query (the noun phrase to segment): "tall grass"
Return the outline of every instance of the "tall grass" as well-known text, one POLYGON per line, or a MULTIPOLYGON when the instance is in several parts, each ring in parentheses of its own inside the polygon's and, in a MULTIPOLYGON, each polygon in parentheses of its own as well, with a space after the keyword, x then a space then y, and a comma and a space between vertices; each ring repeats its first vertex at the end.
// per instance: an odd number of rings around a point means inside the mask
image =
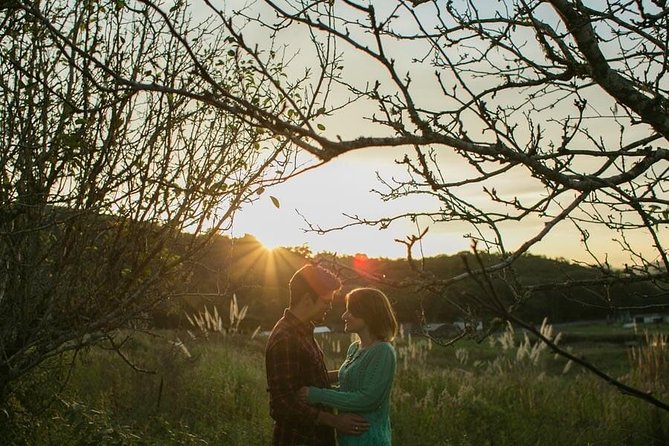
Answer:
POLYGON ((168 332, 158 337, 138 336, 126 344, 128 358, 144 369, 156 372, 152 374, 135 372, 110 351, 95 348, 78 359, 68 386, 47 412, 42 415, 40 424, 24 430, 14 444, 39 445, 90 445, 123 444, 152 445, 198 445, 202 444, 241 445, 268 444, 271 426, 267 410, 262 345, 241 336, 210 335, 208 339, 192 339, 188 334, 168 332), (174 342, 176 338, 183 339, 188 352, 174 342))
MULTIPOLYGON (((617 392, 598 379, 572 367, 572 364, 550 353, 544 344, 529 337, 524 333, 516 333, 510 325, 505 331, 488 339, 487 345, 468 344, 448 350, 435 346, 429 340, 402 336, 396 344, 399 365, 392 396, 392 418, 394 443, 400 445, 566 445, 669 445, 669 417, 655 408, 617 392)), ((669 358, 666 342, 660 342, 657 337, 648 337, 648 343, 638 349, 644 358, 627 365, 629 375, 621 378, 646 384, 657 381, 656 363, 669 364, 657 358, 669 358)), ((552 327, 545 322, 541 328, 542 334, 559 342, 560 334, 554 335, 552 327)), ((618 348, 618 362, 626 362, 625 349, 618 348)), ((667 395, 666 388, 654 387, 654 391, 667 395)))
POLYGON ((666 390, 669 385, 669 355, 668 336, 663 334, 646 332, 644 335, 645 343, 639 347, 635 347, 630 350, 630 360, 632 364, 632 376, 638 382, 650 385, 656 390, 666 390))
MULTIPOLYGON (((643 403, 620 394, 599 381, 556 358, 534 341, 510 328, 485 343, 464 342, 453 348, 438 347, 428 340, 407 334, 397 339, 398 367, 392 395, 392 419, 394 444, 399 446, 468 445, 513 446, 533 445, 568 446, 587 445, 628 446, 669 444, 669 420, 667 415, 643 403)), ((136 373, 108 351, 94 348, 76 360, 70 383, 48 409, 16 431, 7 444, 54 445, 269 445, 271 422, 268 414, 263 355, 265 339, 247 337, 237 334, 209 333, 207 337, 165 331, 157 336, 137 336, 126 342, 127 357, 143 369, 154 370, 156 374, 136 373)), ((628 353, 620 347, 618 355, 628 374, 622 378, 644 385, 666 399, 666 362, 650 371, 650 359, 667 354, 665 344, 658 344, 651 353, 628 353)), ((318 335, 330 368, 341 363, 350 339, 345 335, 318 335)))

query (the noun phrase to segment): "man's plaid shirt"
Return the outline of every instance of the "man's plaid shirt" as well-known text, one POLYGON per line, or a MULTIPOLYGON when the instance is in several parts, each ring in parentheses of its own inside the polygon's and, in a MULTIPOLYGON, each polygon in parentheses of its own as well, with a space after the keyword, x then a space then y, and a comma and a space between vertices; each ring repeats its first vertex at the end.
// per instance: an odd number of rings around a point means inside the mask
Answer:
POLYGON ((327 370, 323 358, 323 353, 313 337, 314 324, 302 322, 286 308, 282 318, 276 323, 268 340, 266 348, 266 366, 268 389, 270 400, 270 414, 275 421, 272 445, 277 446, 302 445, 332 446, 336 444, 334 431, 331 427, 315 424, 319 411, 328 409, 314 407, 301 402, 297 397, 297 391, 304 386, 329 387, 327 370))

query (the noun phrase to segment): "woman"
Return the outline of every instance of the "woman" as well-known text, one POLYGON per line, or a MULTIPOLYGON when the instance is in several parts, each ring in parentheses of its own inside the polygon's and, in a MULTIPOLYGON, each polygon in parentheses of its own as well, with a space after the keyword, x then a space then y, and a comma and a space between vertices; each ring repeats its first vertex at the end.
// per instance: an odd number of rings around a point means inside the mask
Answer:
POLYGON ((325 389, 314 387, 303 387, 298 394, 310 404, 321 404, 335 408, 341 411, 358 413, 368 420, 369 428, 365 431, 366 426, 360 426, 360 435, 349 435, 338 433, 339 446, 385 446, 391 444, 391 430, 389 414, 390 396, 396 363, 395 350, 391 343, 397 332, 397 323, 392 308, 385 294, 374 288, 357 288, 346 295, 346 310, 342 316, 345 325, 344 330, 348 333, 357 333, 359 340, 350 345, 346 358, 338 372, 339 389, 325 389))

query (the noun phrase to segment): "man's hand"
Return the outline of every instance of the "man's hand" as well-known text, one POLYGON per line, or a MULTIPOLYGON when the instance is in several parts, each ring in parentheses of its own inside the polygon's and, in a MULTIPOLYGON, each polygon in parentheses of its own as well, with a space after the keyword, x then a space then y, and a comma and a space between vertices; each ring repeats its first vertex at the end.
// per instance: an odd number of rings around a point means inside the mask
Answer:
MULTIPOLYGON (((365 432, 369 429, 369 423, 365 418, 357 414, 351 413, 344 413, 336 415, 326 412, 320 412, 316 422, 319 424, 324 424, 334 428, 341 433, 351 435, 359 435, 365 432)), ((303 387, 298 390, 297 395, 298 399, 303 402, 307 402, 308 392, 308 387, 303 387)))
POLYGON ((335 415, 336 420, 333 427, 339 432, 350 435, 359 435, 365 432, 369 429, 369 424, 367 420, 359 415, 351 413, 342 413, 344 414, 335 415))
POLYGON ((307 403, 308 391, 308 387, 303 387, 299 389, 297 393, 297 396, 300 401, 304 403, 307 403))
POLYGON ((339 378, 339 370, 332 370, 328 371, 328 379, 330 384, 335 384, 338 382, 339 378))

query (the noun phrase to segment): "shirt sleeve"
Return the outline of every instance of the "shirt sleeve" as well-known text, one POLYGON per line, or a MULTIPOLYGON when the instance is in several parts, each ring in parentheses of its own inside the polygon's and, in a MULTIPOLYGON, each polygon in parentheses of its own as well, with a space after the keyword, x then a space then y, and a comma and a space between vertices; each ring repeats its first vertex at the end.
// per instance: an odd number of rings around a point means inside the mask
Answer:
POLYGON ((369 363, 362 374, 362 386, 356 391, 343 391, 331 389, 323 389, 315 387, 309 387, 308 402, 312 404, 323 404, 343 411, 358 412, 366 412, 376 409, 388 395, 394 376, 396 361, 394 350, 392 346, 384 343, 368 353, 369 363))
POLYGON ((318 409, 300 401, 296 392, 304 385, 299 368, 299 347, 296 342, 288 337, 282 337, 267 348, 266 355, 266 366, 268 389, 270 396, 270 414, 274 420, 296 424, 315 424, 319 413, 318 409))

